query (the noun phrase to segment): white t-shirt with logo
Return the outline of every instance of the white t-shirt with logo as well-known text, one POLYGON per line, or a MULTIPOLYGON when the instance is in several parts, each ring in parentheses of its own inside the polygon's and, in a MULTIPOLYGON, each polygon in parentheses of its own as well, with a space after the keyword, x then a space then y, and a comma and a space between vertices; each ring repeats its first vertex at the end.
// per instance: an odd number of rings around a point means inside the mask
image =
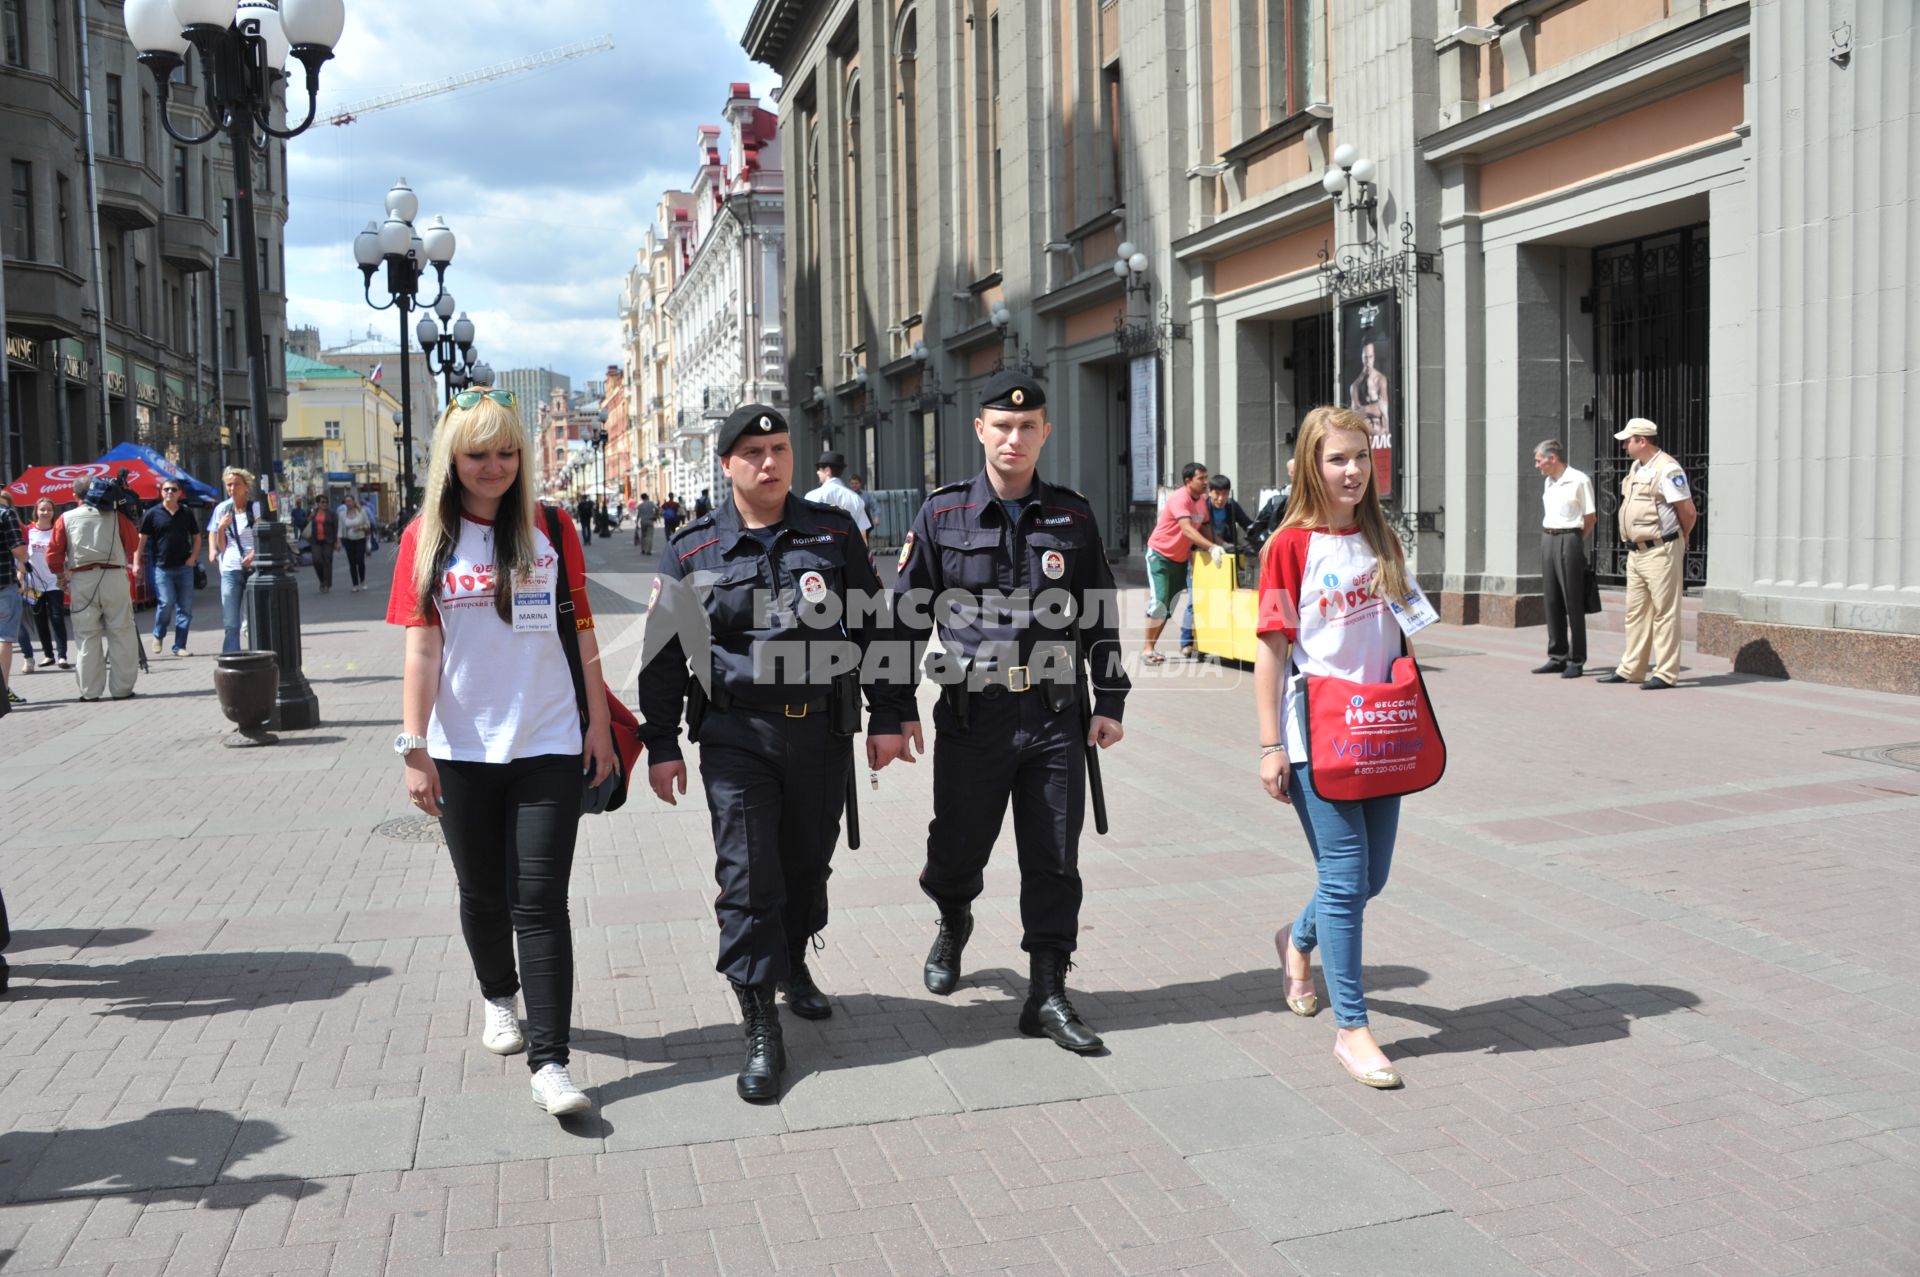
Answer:
MULTIPOLYGON (((1302 674, 1334 677, 1362 683, 1384 683, 1391 675, 1393 661, 1402 653, 1402 633, 1377 586, 1378 560, 1356 528, 1340 533, 1295 527, 1276 532, 1263 558, 1256 629, 1261 633, 1280 632, 1293 644, 1293 664, 1302 674)), ((1301 730, 1303 690, 1298 679, 1288 677, 1283 705, 1285 742, 1289 760, 1297 766, 1311 761, 1301 730)))
MULTIPOLYGON (((501 763, 541 755, 580 754, 583 743, 575 690, 558 630, 557 557, 542 525, 535 529, 535 577, 517 592, 546 595, 545 605, 522 619, 545 627, 519 629, 499 616, 494 601, 493 524, 465 517, 431 617, 417 615, 413 559, 419 521, 410 522, 401 539, 387 615, 389 624, 439 626, 443 631, 441 676, 427 731, 428 755, 446 761, 501 763)), ((562 531, 574 596, 576 629, 592 629, 592 617, 586 602, 584 564, 572 520, 562 513, 562 531)))

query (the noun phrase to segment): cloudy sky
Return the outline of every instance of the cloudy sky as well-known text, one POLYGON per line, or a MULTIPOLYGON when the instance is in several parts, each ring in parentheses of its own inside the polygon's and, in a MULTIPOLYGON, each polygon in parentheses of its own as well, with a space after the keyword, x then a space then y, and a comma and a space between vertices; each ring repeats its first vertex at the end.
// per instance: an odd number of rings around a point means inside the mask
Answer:
POLYGON ((750 63, 738 43, 754 0, 469 0, 457 7, 426 0, 348 0, 348 26, 322 77, 321 114, 370 98, 610 33, 614 50, 366 115, 343 128, 321 123, 289 144, 292 209, 286 244, 290 323, 317 325, 326 346, 365 336, 371 324, 391 340, 399 334, 393 312, 373 313, 363 298, 351 241, 369 220, 384 218, 384 192, 403 175, 421 198, 417 225, 443 214, 458 238, 447 287, 477 325, 476 347, 493 367, 547 366, 571 376, 577 386, 619 360, 619 290, 663 189, 688 186, 695 170, 697 126, 719 122, 729 83, 744 79, 764 98, 776 81, 769 69, 750 63))

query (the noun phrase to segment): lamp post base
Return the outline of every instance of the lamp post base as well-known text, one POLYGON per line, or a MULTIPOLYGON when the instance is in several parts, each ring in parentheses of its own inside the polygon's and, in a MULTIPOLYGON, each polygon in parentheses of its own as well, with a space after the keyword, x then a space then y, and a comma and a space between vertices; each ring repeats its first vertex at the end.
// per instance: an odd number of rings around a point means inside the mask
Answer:
POLYGON ((247 611, 254 650, 270 650, 275 654, 279 673, 274 716, 268 726, 280 730, 307 730, 321 725, 317 696, 303 674, 297 566, 285 523, 276 519, 257 524, 254 568, 246 587, 247 611))

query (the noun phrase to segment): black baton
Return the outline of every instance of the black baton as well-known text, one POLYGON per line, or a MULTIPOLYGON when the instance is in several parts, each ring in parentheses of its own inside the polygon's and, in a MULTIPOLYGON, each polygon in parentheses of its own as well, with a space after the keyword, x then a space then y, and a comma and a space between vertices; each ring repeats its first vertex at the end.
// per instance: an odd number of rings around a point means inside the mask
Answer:
POLYGON ((847 827, 847 839, 849 849, 856 850, 860 849, 861 842, 856 772, 850 738, 849 759, 845 788, 846 802, 845 812, 847 827))
MULTIPOLYGON (((1083 736, 1090 733, 1093 715, 1091 695, 1088 684, 1089 672, 1087 668, 1089 659, 1077 614, 1070 629, 1074 648, 1075 690, 1083 736)), ((1089 739, 1085 745, 1089 793, 1093 810, 1096 834, 1108 834, 1108 822, 1098 746, 1089 739)))
MULTIPOLYGON (((1104 835, 1108 834, 1108 823, 1098 746, 1089 742, 1085 747, 1088 773, 1088 783, 1093 811, 1096 834, 1104 835)), ((1083 717, 1083 727, 1087 727, 1089 720, 1083 717)))

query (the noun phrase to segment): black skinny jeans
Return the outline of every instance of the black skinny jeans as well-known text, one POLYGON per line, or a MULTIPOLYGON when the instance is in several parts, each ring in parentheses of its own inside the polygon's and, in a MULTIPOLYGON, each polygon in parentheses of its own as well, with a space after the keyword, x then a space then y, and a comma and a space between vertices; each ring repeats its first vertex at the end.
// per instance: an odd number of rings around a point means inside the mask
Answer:
MULTIPOLYGON (((350 585, 358 586, 364 583, 367 539, 363 538, 342 538, 342 544, 346 552, 350 576, 350 585)), ((329 564, 329 579, 331 575, 331 565, 329 564)))
POLYGON ((441 822, 458 880, 462 929, 484 998, 507 997, 524 989, 529 1068, 536 1071, 547 1063, 567 1064, 574 971, 568 907, 568 889, 583 790, 582 762, 579 754, 535 756, 500 764, 436 760, 445 804, 441 822), (514 941, 518 937, 519 969, 516 975, 514 941))
MULTIPOLYGON (((43 592, 39 600, 28 609, 38 633, 44 661, 50 663, 55 661, 56 639, 58 659, 66 659, 68 638, 66 619, 68 614, 63 591, 57 588, 43 592)), ((24 624, 21 631, 22 644, 26 655, 31 658, 33 648, 24 624)))

